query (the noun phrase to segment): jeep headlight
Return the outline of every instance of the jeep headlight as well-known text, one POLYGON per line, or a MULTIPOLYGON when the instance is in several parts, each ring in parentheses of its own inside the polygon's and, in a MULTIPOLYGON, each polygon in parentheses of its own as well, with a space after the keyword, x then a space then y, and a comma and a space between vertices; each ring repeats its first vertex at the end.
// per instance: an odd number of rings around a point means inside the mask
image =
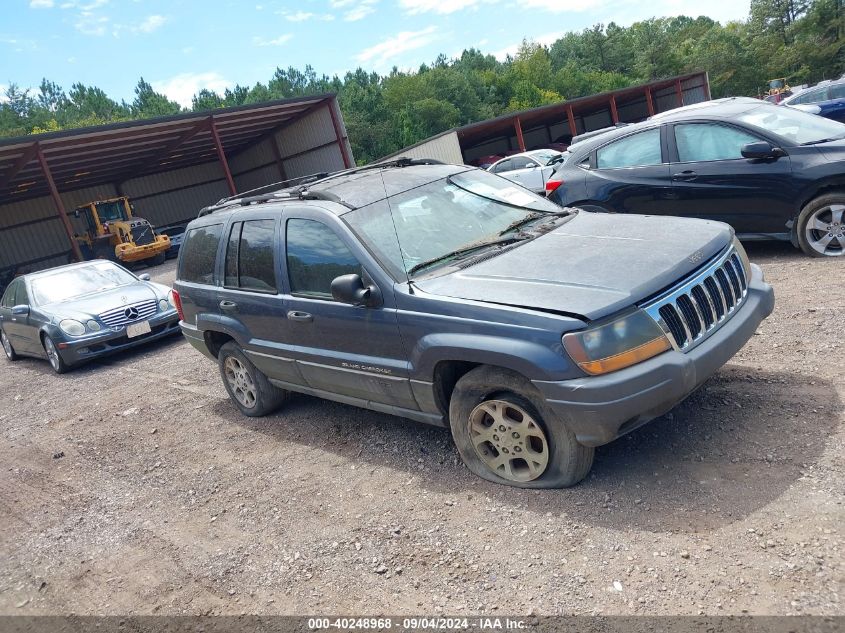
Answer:
POLYGON ((671 349, 670 342, 658 324, 642 310, 636 310, 612 321, 580 331, 565 334, 562 338, 563 345, 570 356, 582 370, 591 375, 606 374, 636 364, 671 349))
POLYGON ((77 337, 85 334, 85 326, 81 322, 71 319, 64 319, 59 324, 60 329, 67 335, 77 337))
POLYGON ((747 282, 750 283, 752 274, 750 261, 744 248, 738 239, 735 236, 732 244, 742 264, 747 282))

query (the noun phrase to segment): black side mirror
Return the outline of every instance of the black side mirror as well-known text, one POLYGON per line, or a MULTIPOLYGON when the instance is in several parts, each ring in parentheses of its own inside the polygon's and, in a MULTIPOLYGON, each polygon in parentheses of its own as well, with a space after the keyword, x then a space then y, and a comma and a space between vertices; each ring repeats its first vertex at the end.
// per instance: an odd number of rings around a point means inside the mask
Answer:
POLYGON ((138 276, 139 280, 144 281, 150 281, 151 277, 148 273, 143 273, 139 275, 138 276))
POLYGON ((780 148, 774 147, 766 141, 759 141, 757 142, 749 143, 742 146, 741 153, 744 158, 751 159, 776 159, 787 154, 780 148))
POLYGON ((17 316, 26 316, 30 314, 30 309, 28 305, 21 304, 23 305, 18 305, 11 308, 12 315, 17 316))
POLYGON ((356 274, 348 274, 337 277, 333 280, 331 284, 332 297, 339 302, 360 306, 374 307, 380 304, 381 300, 381 296, 377 287, 373 285, 365 286, 360 275, 356 274))

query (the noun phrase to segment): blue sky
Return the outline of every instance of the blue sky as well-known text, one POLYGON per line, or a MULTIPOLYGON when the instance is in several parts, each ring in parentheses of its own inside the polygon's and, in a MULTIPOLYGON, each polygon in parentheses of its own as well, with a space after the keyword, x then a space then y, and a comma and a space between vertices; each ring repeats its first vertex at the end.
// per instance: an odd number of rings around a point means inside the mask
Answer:
POLYGON ((135 84, 141 76, 170 97, 188 106, 192 94, 204 87, 221 92, 227 86, 267 81, 277 66, 303 68, 309 62, 318 73, 341 74, 356 67, 385 72, 395 65, 405 70, 433 60, 439 52, 451 57, 472 46, 502 58, 525 38, 548 44, 565 32, 612 21, 625 25, 651 16, 706 15, 721 21, 746 18, 748 1, 714 0, 705 4, 695 0, 425 0, 164 0, 3 0, 3 15, 0 25, 0 92, 12 81, 23 87, 37 86, 45 76, 67 89, 76 81, 101 87, 113 98, 131 101, 135 84))

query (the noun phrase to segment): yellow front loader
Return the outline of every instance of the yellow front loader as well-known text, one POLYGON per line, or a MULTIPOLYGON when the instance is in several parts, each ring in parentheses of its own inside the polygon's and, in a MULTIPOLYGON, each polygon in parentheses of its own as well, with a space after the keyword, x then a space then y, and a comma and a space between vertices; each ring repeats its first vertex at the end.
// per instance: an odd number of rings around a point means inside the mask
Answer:
POLYGON ((83 255, 86 259, 101 258, 109 259, 125 263, 143 262, 152 265, 163 263, 170 245, 170 238, 165 235, 157 235, 149 222, 141 218, 133 217, 132 207, 127 197, 121 197, 84 204, 75 210, 74 217, 85 219, 86 233, 75 235, 83 255))

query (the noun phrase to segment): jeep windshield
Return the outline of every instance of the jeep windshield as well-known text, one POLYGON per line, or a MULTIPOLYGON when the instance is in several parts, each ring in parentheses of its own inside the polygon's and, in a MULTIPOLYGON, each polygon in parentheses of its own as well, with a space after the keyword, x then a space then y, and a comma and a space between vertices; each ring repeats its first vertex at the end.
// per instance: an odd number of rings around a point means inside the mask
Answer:
POLYGON ((551 223, 570 212, 539 196, 498 176, 479 170, 471 170, 437 180, 351 212, 342 216, 388 270, 398 278, 411 277, 478 255, 537 236, 529 232, 537 225, 551 223))

